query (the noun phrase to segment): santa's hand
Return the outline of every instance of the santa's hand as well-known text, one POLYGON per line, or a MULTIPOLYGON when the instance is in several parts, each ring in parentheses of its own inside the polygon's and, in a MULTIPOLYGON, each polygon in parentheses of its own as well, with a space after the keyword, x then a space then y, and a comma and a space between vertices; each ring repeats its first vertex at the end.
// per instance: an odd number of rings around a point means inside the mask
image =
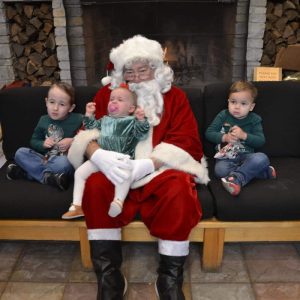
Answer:
POLYGON ((153 172, 154 172, 155 168, 152 159, 139 159, 135 160, 131 160, 132 166, 132 172, 131 177, 133 181, 136 181, 140 179, 153 172))
POLYGON ((129 178, 130 174, 131 173, 127 171, 132 169, 130 162, 129 156, 124 154, 112 151, 109 151, 101 149, 97 149, 92 155, 90 159, 99 169, 114 185, 123 183, 127 179, 129 178))

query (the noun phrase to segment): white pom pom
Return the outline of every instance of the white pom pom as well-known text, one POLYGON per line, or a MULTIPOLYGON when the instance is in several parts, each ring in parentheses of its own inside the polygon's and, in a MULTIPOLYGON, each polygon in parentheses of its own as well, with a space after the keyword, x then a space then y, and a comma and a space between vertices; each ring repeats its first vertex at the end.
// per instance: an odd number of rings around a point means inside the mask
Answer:
POLYGON ((101 81, 102 85, 104 86, 110 83, 111 83, 111 76, 106 76, 102 78, 101 81))

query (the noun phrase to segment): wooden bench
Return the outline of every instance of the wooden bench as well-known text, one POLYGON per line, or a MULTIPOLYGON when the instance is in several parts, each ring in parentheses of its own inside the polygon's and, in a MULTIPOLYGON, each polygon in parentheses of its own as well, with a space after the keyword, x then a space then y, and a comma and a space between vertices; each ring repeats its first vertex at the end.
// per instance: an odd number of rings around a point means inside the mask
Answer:
MULTIPOLYGON (((244 222, 224 222, 213 219, 200 221, 197 226, 192 230, 190 237, 190 242, 199 242, 203 243, 202 258, 202 268, 206 271, 217 271, 220 267, 222 262, 224 245, 225 242, 245 242, 268 241, 300 241, 300 221, 244 222)), ((4 220, 0 220, 0 239, 11 240, 45 240, 80 241, 81 258, 83 266, 87 268, 91 268, 92 264, 90 256, 90 250, 85 221, 66 221, 4 220)), ((150 235, 148 230, 142 222, 138 221, 134 221, 122 229, 122 240, 130 242, 154 242, 157 240, 150 235)))

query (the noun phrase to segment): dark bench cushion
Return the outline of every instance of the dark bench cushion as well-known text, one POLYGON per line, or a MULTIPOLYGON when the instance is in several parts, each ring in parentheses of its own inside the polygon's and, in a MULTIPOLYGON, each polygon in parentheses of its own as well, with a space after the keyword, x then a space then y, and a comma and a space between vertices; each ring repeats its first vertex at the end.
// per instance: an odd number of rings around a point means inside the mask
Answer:
POLYGON ((200 88, 188 88, 184 89, 188 98, 191 108, 194 114, 197 121, 198 129, 201 140, 203 143, 204 135, 203 129, 204 127, 204 120, 203 116, 204 108, 204 101, 202 92, 200 88))
MULTIPOLYGON (((61 215, 68 209, 72 201, 72 197, 73 185, 71 185, 67 191, 60 191, 55 188, 35 182, 23 180, 11 181, 6 178, 6 168, 8 164, 7 162, 0 170, 0 184, 1 190, 0 213, 0 219, 60 219, 61 215)), ((203 219, 213 217, 214 213, 212 196, 208 189, 208 187, 203 185, 198 185, 197 188, 203 211, 203 219)))
POLYGON ((300 158, 286 157, 280 158, 272 158, 271 163, 276 168, 278 176, 277 180, 254 180, 244 187, 242 189, 241 193, 236 197, 231 196, 222 186, 220 180, 213 180, 209 183, 209 187, 213 194, 216 204, 216 217, 221 220, 226 221, 259 221, 296 220, 300 220, 300 158))
POLYGON ((0 212, 0 219, 60 219, 61 215, 68 209, 72 200, 72 190, 71 186, 67 191, 61 191, 55 188, 32 181, 20 180, 15 180, 13 181, 6 179, 6 167, 8 163, 6 163, 0 170, 0 187, 1 191, 0 212))
MULTIPOLYGON (((216 215, 218 219, 227 221, 284 220, 291 220, 300 219, 300 138, 300 124, 299 120, 300 112, 300 83, 296 82, 255 82, 258 92, 257 103, 254 111, 262 116, 264 131, 266 138, 266 143, 264 147, 258 150, 265 152, 268 155, 278 174, 278 180, 254 180, 244 187, 238 197, 234 197, 224 190, 221 184, 220 180, 213 180, 209 183, 209 187, 214 197, 216 208, 216 215)), ((209 125, 219 111, 227 107, 228 89, 232 83, 222 83, 207 85, 204 90, 205 120, 205 129, 209 125)), ((205 140, 204 147, 205 154, 209 157, 213 157, 214 153, 214 146, 205 140)), ((210 169, 210 175, 213 179, 213 170, 214 160, 210 159, 209 163, 210 169)))

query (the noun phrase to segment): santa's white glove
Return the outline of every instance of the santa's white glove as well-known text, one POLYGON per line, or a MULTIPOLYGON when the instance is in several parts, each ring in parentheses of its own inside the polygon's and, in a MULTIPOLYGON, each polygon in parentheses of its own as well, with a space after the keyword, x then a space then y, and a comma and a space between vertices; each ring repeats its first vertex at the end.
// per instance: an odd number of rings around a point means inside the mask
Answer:
POLYGON ((136 181, 140 179, 153 172, 154 172, 155 168, 152 159, 139 159, 135 160, 131 160, 132 166, 132 171, 131 175, 132 181, 136 181))
POLYGON ((114 185, 123 183, 127 179, 130 177, 130 172, 127 171, 132 169, 132 165, 131 165, 129 156, 121 153, 101 149, 97 149, 92 155, 90 159, 99 169, 114 185))

